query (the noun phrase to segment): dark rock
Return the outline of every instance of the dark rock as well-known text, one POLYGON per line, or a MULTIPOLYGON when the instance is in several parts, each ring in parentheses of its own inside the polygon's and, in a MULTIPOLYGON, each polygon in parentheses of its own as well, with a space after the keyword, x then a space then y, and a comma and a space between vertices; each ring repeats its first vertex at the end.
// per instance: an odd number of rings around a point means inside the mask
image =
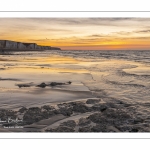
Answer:
POLYGON ((101 114, 103 113, 95 113, 91 115, 87 118, 89 119, 93 122, 95 123, 102 124, 108 124, 106 123, 111 124, 112 122, 112 121, 110 118, 109 120, 105 117, 101 114))
POLYGON ((73 108, 72 104, 70 103, 61 103, 57 105, 59 108, 73 108))
POLYGON ((24 84, 18 84, 16 85, 20 88, 25 87, 30 87, 32 85, 24 84))
POLYGON ((47 119, 52 116, 56 114, 54 111, 42 111, 41 116, 44 118, 42 119, 47 119))
POLYGON ((79 103, 72 103, 74 102, 70 103, 73 107, 73 111, 76 112, 84 113, 87 112, 91 111, 91 108, 87 107, 84 103, 77 102, 79 103))
POLYGON ((133 105, 131 104, 126 104, 128 103, 124 104, 124 107, 129 107, 133 105))
POLYGON ((120 101, 119 100, 118 104, 124 104, 124 102, 120 101))
POLYGON ((132 128, 134 129, 130 130, 130 132, 138 132, 138 129, 132 128))
POLYGON ((49 85, 52 86, 56 86, 58 84, 55 82, 53 82, 49 85))
POLYGON ((88 104, 93 104, 101 102, 100 101, 100 99, 96 98, 91 98, 93 99, 89 99, 85 102, 88 104))
POLYGON ((48 118, 53 115, 58 114, 59 114, 59 111, 55 109, 55 107, 47 105, 45 105, 41 107, 42 116, 43 115, 48 116, 45 118, 48 118))
POLYGON ((4 124, 1 126, 5 127, 9 127, 14 126, 17 124, 14 122, 10 123, 2 123, 4 124))
POLYGON ((65 116, 70 116, 74 113, 73 112, 71 108, 60 108, 59 111, 59 113, 63 114, 65 116))
POLYGON ((61 123, 60 126, 65 126, 73 128, 76 126, 76 122, 73 120, 68 120, 68 121, 61 123))
POLYGON ((121 132, 149 132, 149 130, 150 132, 149 127, 147 127, 142 124, 136 125, 132 124, 128 124, 124 125, 124 124, 117 127, 121 132))
POLYGON ((72 102, 68 103, 58 104, 59 109, 60 113, 61 113, 66 116, 70 116, 73 112, 85 113, 86 112, 92 111, 92 109, 88 107, 83 103, 79 102, 72 102))
POLYGON ((92 106, 92 109, 95 111, 101 111, 102 112, 106 110, 107 108, 108 107, 104 104, 94 104, 96 105, 92 106))
POLYGON ((36 86, 39 87, 44 88, 48 85, 46 84, 44 82, 36 86))
POLYGON ((78 125, 80 126, 84 126, 90 124, 91 122, 89 119, 85 118, 80 118, 79 121, 78 125))
POLYGON ((20 109, 19 110, 20 113, 24 113, 27 109, 26 107, 23 107, 20 109))
POLYGON ((97 125, 91 128, 91 132, 107 132, 107 128, 106 125, 101 124, 97 124, 97 125))
POLYGON ((107 110, 103 112, 103 115, 107 117, 108 118, 115 119, 116 121, 116 119, 120 120, 123 119, 123 120, 127 119, 131 119, 131 117, 128 113, 121 109, 114 109, 111 108, 107 109, 107 110))
POLYGON ((31 124, 35 122, 37 122, 43 119, 46 119, 54 115, 55 115, 55 110, 43 110, 38 107, 31 107, 33 108, 29 108, 25 113, 23 117, 23 119, 26 123, 27 124, 31 124))
POLYGON ((144 121, 145 120, 141 118, 138 118, 134 119, 133 123, 134 121, 134 124, 143 123, 144 121))
POLYGON ((79 128, 79 132, 91 132, 91 126, 85 126, 81 128, 79 128))
POLYGON ((115 127, 111 125, 110 125, 105 122, 106 123, 102 123, 95 125, 97 126, 93 126, 91 129, 91 132, 120 132, 120 130, 119 130, 115 127))
POLYGON ((44 119, 41 114, 41 112, 38 112, 29 110, 27 111, 26 112, 23 117, 23 119, 26 123, 27 124, 31 124, 35 122, 37 122, 43 119, 44 119))
POLYGON ((66 116, 69 116, 73 114, 73 109, 72 105, 71 105, 68 103, 64 103, 56 105, 59 107, 59 111, 58 109, 59 113, 60 113, 66 116))
POLYGON ((41 109, 49 111, 55 110, 55 108, 53 106, 45 105, 41 107, 41 109))
POLYGON ((32 107, 27 110, 32 111, 35 113, 37 113, 41 112, 41 109, 39 107, 32 107))
POLYGON ((10 110, 0 109, 0 116, 1 120, 7 120, 9 116, 11 119, 16 119, 17 114, 15 113, 18 113, 12 110, 10 110))
POLYGON ((93 121, 97 122, 95 121, 99 122, 100 124, 100 121, 105 123, 106 124, 116 126, 117 128, 121 125, 123 125, 132 124, 133 122, 133 117, 127 112, 121 109, 116 109, 108 108, 108 109, 103 112, 102 111, 102 116, 98 115, 100 116, 96 116, 98 117, 96 121, 96 119, 94 115, 94 118, 95 120, 93 121))
POLYGON ((63 85, 71 84, 73 82, 70 81, 65 83, 56 82, 52 82, 48 85, 52 86, 63 85))
POLYGON ((106 107, 113 108, 120 108, 120 104, 117 104, 109 102, 105 104, 108 106, 106 107))
POLYGON ((62 85, 66 84, 64 83, 52 82, 51 81, 50 86, 62 85))
POLYGON ((64 115, 65 116, 69 116, 73 114, 72 108, 70 104, 66 103, 64 103, 56 105, 59 107, 59 111, 58 109, 59 113, 60 113, 64 115))
POLYGON ((66 83, 70 84, 73 82, 70 81, 66 83))

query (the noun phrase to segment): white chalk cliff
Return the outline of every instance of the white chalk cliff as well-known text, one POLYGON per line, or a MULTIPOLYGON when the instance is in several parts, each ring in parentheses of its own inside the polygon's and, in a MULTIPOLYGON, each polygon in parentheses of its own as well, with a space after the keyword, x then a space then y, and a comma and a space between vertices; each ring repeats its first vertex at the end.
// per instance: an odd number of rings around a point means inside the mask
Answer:
POLYGON ((42 46, 38 45, 35 43, 26 43, 18 42, 7 40, 0 40, 0 49, 4 49, 8 50, 6 49, 11 50, 61 50, 60 48, 56 47, 46 46, 42 46))

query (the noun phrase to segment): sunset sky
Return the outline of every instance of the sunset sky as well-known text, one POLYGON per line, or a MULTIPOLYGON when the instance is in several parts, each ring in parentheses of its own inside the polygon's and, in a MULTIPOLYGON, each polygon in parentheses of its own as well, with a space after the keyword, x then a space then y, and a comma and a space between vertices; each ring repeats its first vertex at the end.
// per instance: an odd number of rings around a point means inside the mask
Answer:
POLYGON ((0 39, 16 41, 33 43, 37 43, 38 45, 42 45, 55 46, 59 47, 63 50, 150 50, 150 18, 0 18, 0 39))

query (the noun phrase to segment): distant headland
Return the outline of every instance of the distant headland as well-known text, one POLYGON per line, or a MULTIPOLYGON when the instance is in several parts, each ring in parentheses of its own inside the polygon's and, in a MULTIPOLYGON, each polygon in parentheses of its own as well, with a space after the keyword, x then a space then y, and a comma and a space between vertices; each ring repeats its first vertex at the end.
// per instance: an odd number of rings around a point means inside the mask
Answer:
POLYGON ((14 50, 18 51, 23 50, 23 51, 38 50, 61 50, 61 49, 57 47, 45 46, 38 45, 35 43, 26 43, 13 41, 7 40, 0 40, 0 50, 4 51, 7 50, 11 50, 16 51, 14 50))

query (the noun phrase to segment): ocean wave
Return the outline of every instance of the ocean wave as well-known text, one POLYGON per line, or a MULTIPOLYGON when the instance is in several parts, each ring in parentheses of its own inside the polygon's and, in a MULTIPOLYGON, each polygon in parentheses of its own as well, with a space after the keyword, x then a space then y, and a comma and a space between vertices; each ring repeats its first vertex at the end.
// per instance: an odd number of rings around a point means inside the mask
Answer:
POLYGON ((144 88, 145 86, 141 84, 131 83, 133 84, 129 83, 123 83, 116 81, 112 81, 105 78, 103 78, 103 80, 105 83, 114 85, 122 87, 123 86, 125 86, 137 88, 144 88))
POLYGON ((142 78, 147 79, 148 78, 149 80, 150 76, 150 75, 145 75, 147 74, 143 75, 139 75, 131 73, 128 73, 122 70, 120 70, 116 73, 119 75, 124 77, 125 76, 135 77, 139 79, 144 79, 142 78))

